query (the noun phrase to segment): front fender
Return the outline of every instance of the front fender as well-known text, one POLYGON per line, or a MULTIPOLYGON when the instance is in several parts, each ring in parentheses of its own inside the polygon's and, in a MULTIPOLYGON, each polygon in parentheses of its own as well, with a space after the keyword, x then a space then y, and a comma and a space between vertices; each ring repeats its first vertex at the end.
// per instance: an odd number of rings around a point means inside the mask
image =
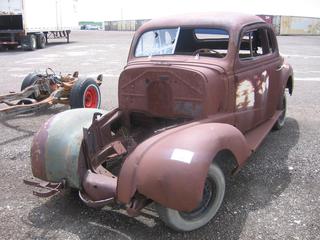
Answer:
POLYGON ((92 122, 93 114, 97 112, 104 114, 108 112, 98 109, 73 109, 55 115, 43 124, 34 137, 31 149, 31 160, 32 172, 34 176, 43 180, 53 182, 59 182, 63 180, 66 180, 69 186, 79 189, 81 185, 79 173, 79 163, 78 163, 81 145, 83 137, 83 129, 84 127, 88 128, 92 122))
POLYGON ((281 78, 283 81, 283 90, 285 90, 285 88, 288 88, 289 94, 292 95, 294 86, 294 78, 293 69, 291 65, 289 63, 285 62, 284 62, 283 66, 284 66, 281 73, 281 78))
POLYGON ((128 156, 123 165, 118 178, 117 197, 120 202, 129 203, 136 191, 157 202, 167 207, 179 210, 189 211, 195 208, 199 203, 202 197, 203 188, 209 167, 218 152, 228 149, 233 153, 239 165, 242 165, 251 152, 242 133, 237 129, 231 125, 218 123, 193 123, 169 130, 157 135, 153 136, 142 143, 128 156))

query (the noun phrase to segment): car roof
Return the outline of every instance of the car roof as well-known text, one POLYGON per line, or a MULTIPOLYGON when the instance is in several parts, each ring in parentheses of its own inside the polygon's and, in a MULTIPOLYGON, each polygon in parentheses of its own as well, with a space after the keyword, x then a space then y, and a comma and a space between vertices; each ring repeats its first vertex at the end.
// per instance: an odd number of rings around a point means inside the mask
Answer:
POLYGON ((219 27, 228 30, 236 29, 240 29, 242 26, 254 23, 265 23, 260 17, 253 15, 241 13, 225 12, 207 12, 205 13, 192 13, 184 14, 155 19, 149 21, 143 25, 137 30, 140 32, 144 32, 147 30, 168 27, 219 27))

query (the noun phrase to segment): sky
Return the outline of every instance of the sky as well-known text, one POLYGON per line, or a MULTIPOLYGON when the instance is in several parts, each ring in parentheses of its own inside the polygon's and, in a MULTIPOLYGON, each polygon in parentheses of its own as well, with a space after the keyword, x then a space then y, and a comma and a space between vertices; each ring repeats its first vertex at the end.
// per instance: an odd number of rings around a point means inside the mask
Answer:
POLYGON ((261 14, 282 15, 295 16, 320 17, 320 0, 247 0, 191 0, 161 0, 159 1, 145 0, 78 0, 78 12, 80 21, 95 21, 116 20, 149 19, 174 15, 180 13, 219 11, 244 12, 244 13, 261 14))

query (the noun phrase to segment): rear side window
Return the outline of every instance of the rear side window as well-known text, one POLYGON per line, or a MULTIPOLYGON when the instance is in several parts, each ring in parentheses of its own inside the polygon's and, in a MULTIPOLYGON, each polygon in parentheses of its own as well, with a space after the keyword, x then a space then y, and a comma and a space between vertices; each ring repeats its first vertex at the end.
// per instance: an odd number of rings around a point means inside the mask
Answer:
POLYGON ((229 39, 229 35, 227 31, 220 29, 195 29, 194 31, 195 35, 198 40, 219 40, 223 39, 227 40, 229 39))
POLYGON ((246 32, 245 33, 242 37, 240 45, 239 54, 239 58, 242 60, 250 59, 262 56, 270 53, 274 51, 273 45, 270 46, 272 40, 269 37, 267 29, 263 28, 258 28, 260 29, 253 30, 246 32))

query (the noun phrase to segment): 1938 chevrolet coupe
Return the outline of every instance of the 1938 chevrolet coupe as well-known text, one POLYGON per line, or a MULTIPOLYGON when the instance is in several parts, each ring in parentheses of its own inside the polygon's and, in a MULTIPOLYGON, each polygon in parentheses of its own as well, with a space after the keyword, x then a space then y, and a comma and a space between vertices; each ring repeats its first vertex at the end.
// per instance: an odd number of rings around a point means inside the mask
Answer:
POLYGON ((96 109, 76 109, 57 114, 44 123, 34 138, 31 151, 32 175, 47 182, 40 184, 50 191, 35 194, 41 196, 48 196, 68 187, 78 189, 80 198, 88 205, 94 207, 102 207, 111 202, 115 202, 126 206, 129 216, 136 216, 147 205, 153 201, 160 217, 168 226, 179 231, 191 231, 204 225, 214 217, 223 201, 225 190, 225 174, 236 173, 260 144, 271 129, 279 129, 285 124, 286 106, 285 89, 291 96, 293 89, 293 72, 291 66, 280 56, 277 41, 273 29, 257 16, 239 14, 213 13, 186 15, 149 21, 135 33, 130 50, 127 64, 120 76, 118 93, 119 107, 108 112, 96 109), (216 157, 223 151, 230 154, 234 168, 232 172, 223 173, 221 163, 216 157))

